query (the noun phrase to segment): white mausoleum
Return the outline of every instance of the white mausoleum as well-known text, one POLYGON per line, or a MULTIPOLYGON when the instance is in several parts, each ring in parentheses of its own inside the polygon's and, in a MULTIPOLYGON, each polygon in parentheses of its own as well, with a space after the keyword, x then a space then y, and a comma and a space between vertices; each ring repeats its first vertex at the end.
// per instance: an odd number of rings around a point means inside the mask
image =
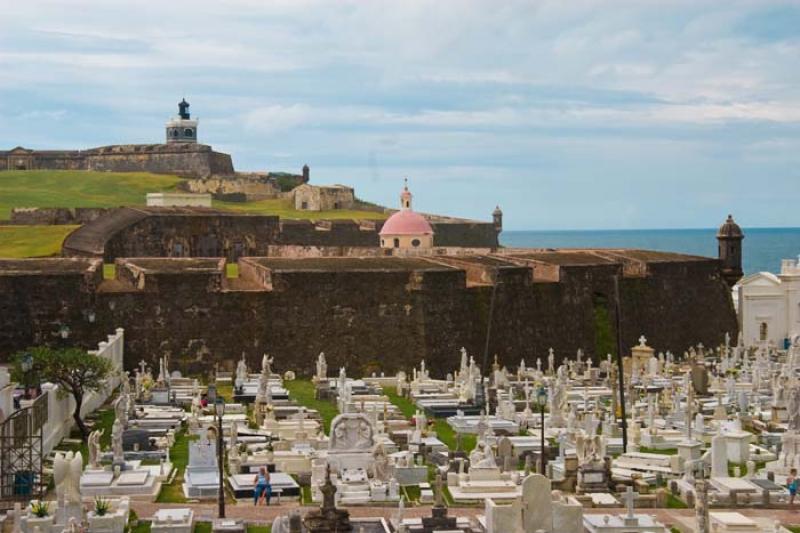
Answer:
POLYGON ((768 272, 761 272, 744 277, 737 284, 739 325, 745 343, 756 341, 772 342, 782 349, 787 343, 800 341, 800 260, 786 259, 782 261, 780 274, 776 275, 768 272))

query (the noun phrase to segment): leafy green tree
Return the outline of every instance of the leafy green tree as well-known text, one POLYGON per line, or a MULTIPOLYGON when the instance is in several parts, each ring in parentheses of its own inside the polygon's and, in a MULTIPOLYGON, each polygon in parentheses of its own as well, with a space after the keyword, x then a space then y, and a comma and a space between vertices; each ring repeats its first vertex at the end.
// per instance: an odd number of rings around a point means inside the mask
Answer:
POLYGON ((55 349, 45 346, 32 348, 26 351, 17 353, 13 358, 12 377, 17 382, 26 384, 48 382, 59 385, 60 394, 71 395, 76 399, 73 418, 84 439, 88 437, 89 431, 80 415, 83 402, 88 393, 102 391, 108 384, 108 379, 115 373, 111 361, 78 348, 55 349))

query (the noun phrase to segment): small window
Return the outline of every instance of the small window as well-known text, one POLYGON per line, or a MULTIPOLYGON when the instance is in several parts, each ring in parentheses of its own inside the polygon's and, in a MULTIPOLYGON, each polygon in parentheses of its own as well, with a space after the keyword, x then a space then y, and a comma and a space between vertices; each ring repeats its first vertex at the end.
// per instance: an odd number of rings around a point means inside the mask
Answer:
POLYGON ((184 136, 187 137, 193 137, 194 133, 192 129, 187 128, 187 129, 184 130, 184 136))
POLYGON ((422 242, 418 239, 413 239, 411 243, 413 247, 419 247, 421 243, 422 242))
POLYGON ((759 333, 759 337, 761 341, 766 341, 768 336, 768 325, 765 321, 760 324, 759 333))
POLYGON ((400 246, 400 240, 397 238, 395 238, 393 242, 394 244, 394 248, 399 248, 400 246))
POLYGON ((308 202, 304 201, 302 202, 301 203, 301 209, 303 210, 307 210, 308 208, 308 202))
POLYGON ((176 130, 172 130, 171 132, 171 136, 174 138, 177 138, 179 134, 180 133, 176 130))
POLYGON ((383 247, 385 246, 385 242, 384 239, 381 239, 381 246, 383 247))
POLYGON ((180 243, 175 243, 173 249, 173 255, 177 257, 182 257, 183 255, 183 245, 180 243))

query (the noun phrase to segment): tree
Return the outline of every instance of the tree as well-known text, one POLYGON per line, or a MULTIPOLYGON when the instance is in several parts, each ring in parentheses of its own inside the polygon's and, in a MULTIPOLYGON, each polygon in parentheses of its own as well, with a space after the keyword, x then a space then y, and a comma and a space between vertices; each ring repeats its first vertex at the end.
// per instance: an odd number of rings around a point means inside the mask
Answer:
POLYGON ((110 360, 77 348, 53 349, 49 347, 34 347, 24 352, 16 353, 13 359, 12 377, 15 381, 27 384, 34 382, 50 382, 59 386, 61 394, 74 396, 76 406, 72 417, 85 440, 90 432, 81 417, 81 410, 84 399, 89 393, 100 391, 107 386, 107 381, 115 371, 110 360))

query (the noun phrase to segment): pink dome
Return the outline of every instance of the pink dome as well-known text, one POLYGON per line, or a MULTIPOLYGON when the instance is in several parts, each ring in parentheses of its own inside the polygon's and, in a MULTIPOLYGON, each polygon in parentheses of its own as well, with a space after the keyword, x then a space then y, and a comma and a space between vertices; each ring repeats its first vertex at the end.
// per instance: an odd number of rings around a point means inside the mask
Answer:
POLYGON ((413 211, 407 210, 401 210, 389 217, 382 227, 379 235, 433 235, 433 229, 427 220, 421 215, 413 211))

